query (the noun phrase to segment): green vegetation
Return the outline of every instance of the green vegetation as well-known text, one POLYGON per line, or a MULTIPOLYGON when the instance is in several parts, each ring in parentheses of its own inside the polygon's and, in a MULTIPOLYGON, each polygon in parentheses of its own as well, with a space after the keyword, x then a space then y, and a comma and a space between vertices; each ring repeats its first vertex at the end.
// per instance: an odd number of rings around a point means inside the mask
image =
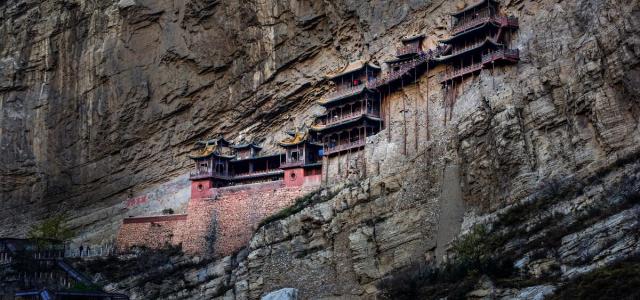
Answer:
POLYGON ((120 258, 112 256, 91 260, 84 261, 76 263, 78 270, 86 274, 92 274, 101 273, 110 282, 116 282, 124 279, 134 274, 148 274, 148 281, 162 281, 162 274, 156 269, 171 262, 171 258, 182 254, 180 247, 176 246, 167 245, 167 247, 162 249, 151 249, 143 247, 139 248, 135 257, 125 258, 120 258))
POLYGON ((54 240, 63 242, 68 240, 72 238, 76 233, 66 225, 68 219, 63 215, 58 215, 49 218, 33 226, 30 230, 28 234, 29 238, 34 240, 40 245, 46 244, 54 240))
POLYGON ((83 292, 96 291, 100 291, 101 289, 100 287, 93 285, 88 285, 78 282, 76 282, 72 287, 68 289, 68 291, 83 292))
POLYGON ((384 299, 466 299, 466 294, 471 291, 479 280, 481 276, 485 275, 497 280, 507 278, 513 274, 513 262, 507 257, 498 257, 492 248, 494 240, 484 226, 477 226, 462 239, 455 242, 452 251, 455 257, 451 262, 439 267, 420 265, 414 265, 394 273, 380 281, 378 285, 384 299))
POLYGON ((609 300, 625 300, 640 299, 640 266, 640 257, 633 257, 619 262, 608 267, 601 268, 572 280, 557 290, 555 294, 546 299, 553 300, 588 299, 609 300))
MULTIPOLYGON (((619 212, 640 204, 640 166, 614 184, 604 193, 605 197, 594 202, 588 208, 574 214, 548 213, 548 209, 557 201, 580 195, 586 184, 572 180, 546 179, 531 201, 516 205, 499 215, 496 221, 490 226, 477 226, 469 233, 453 243, 452 252, 453 259, 448 263, 440 267, 421 265, 413 265, 392 273, 378 283, 384 299, 465 299, 467 294, 472 290, 482 276, 487 276, 499 286, 518 288, 549 282, 555 282, 559 275, 558 265, 553 265, 539 277, 535 278, 515 272, 513 262, 527 254, 531 261, 548 257, 553 250, 560 246, 563 237, 588 227, 619 212), (529 239, 535 235, 539 238, 529 239)), ((640 299, 640 292, 628 290, 632 287, 640 286, 640 259, 634 258, 629 266, 621 263, 573 281, 563 287, 553 299, 640 299)), ((596 176, 584 181, 591 184, 599 180, 596 176)))

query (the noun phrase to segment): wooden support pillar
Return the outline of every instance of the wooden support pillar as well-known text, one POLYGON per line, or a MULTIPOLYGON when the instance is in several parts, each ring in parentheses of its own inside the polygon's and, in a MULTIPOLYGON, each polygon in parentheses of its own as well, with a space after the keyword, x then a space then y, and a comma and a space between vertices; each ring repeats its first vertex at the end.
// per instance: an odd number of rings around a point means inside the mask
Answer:
POLYGON ((347 144, 349 148, 348 150, 347 157, 347 165, 345 175, 348 176, 348 173, 350 165, 350 159, 351 145, 350 147, 351 139, 351 129, 349 129, 347 133, 348 139, 348 144, 347 144))
MULTIPOLYGON (((363 137, 364 143, 362 154, 363 168, 363 176, 366 177, 367 175, 367 163, 366 158, 367 154, 366 143, 366 133, 365 136, 363 137)), ((366 129, 364 129, 365 131, 366 132, 366 129)))
POLYGON ((392 131, 392 127, 391 108, 390 85, 386 85, 388 86, 387 100, 388 110, 388 140, 389 144, 391 141, 392 131))
POLYGON ((401 86, 403 95, 402 96, 402 106, 403 126, 403 155, 407 155, 407 129, 406 110, 406 102, 405 100, 406 96, 406 92, 404 89, 404 79, 401 79, 401 86))
POLYGON ((418 82, 417 81, 417 71, 414 67, 414 83, 416 83, 416 89, 417 93, 415 98, 414 99, 414 126, 415 142, 414 140, 416 153, 417 153, 418 147, 419 136, 418 111, 419 111, 418 104, 418 97, 421 96, 421 92, 419 88, 420 87, 418 82))
POLYGON ((426 120, 426 125, 427 141, 430 141, 430 130, 429 125, 430 127, 429 120, 429 93, 429 64, 427 64, 426 79, 426 112, 425 116, 426 120))
MULTIPOLYGON (((341 172, 341 163, 339 157, 339 155, 336 155, 338 164, 337 174, 340 174, 341 172)), ((340 145, 341 136, 341 132, 340 132, 336 135, 338 136, 337 143, 336 147, 339 147, 340 145)))

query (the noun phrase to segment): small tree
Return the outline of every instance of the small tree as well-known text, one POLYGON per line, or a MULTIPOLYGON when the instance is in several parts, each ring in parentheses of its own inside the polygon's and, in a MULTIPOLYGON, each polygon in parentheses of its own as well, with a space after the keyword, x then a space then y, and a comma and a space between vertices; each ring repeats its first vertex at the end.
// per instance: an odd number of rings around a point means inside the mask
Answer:
POLYGON ((58 215, 46 219, 32 227, 29 232, 28 235, 29 238, 36 241, 39 246, 44 246, 52 240, 56 240, 58 241, 65 242, 72 238, 75 234, 73 230, 66 225, 68 219, 63 215, 58 215))

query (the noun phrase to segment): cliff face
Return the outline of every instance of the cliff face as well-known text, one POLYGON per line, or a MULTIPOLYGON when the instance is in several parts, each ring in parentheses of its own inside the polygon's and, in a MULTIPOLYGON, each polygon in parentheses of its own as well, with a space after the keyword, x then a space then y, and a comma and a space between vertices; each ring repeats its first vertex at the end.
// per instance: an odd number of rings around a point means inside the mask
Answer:
POLYGON ((273 140, 282 136, 282 129, 310 119, 314 101, 326 88, 321 76, 351 61, 382 51, 405 31, 387 32, 402 22, 415 21, 407 30, 416 32, 427 25, 426 12, 439 4, 420 1, 371 2, 351 1, 222 1, 215 0, 173 1, 124 0, 120 1, 20 1, 0 3, 0 71, 0 91, 2 114, 0 130, 2 190, 2 215, 0 229, 1 235, 23 235, 29 225, 51 213, 70 212, 70 217, 85 216, 77 226, 95 225, 92 229, 107 226, 127 211, 121 204, 141 191, 185 173, 189 166, 185 152, 195 140, 220 133, 237 140, 264 140, 268 147, 274 148, 273 140))
MULTIPOLYGON (((513 259, 522 276, 539 279, 539 292, 549 292, 554 283, 640 253, 637 215, 640 100, 640 13, 638 1, 597 0, 543 1, 502 1, 505 11, 520 18, 520 27, 511 45, 521 50, 518 65, 486 70, 457 87, 456 103, 446 102, 437 80, 440 67, 388 97, 390 120, 388 128, 367 142, 365 178, 323 191, 330 199, 258 229, 247 252, 202 266, 181 257, 160 270, 182 274, 163 283, 136 275, 111 286, 131 292, 137 297, 194 298, 204 295, 253 300, 274 289, 295 286, 306 297, 373 298, 382 278, 408 265, 446 261, 453 238, 479 224, 488 224, 491 236, 479 235, 485 249, 513 259)), ((238 140, 256 138, 272 146, 284 128, 307 121, 318 108, 312 103, 329 88, 321 76, 359 58, 382 61, 390 56, 399 37, 420 32, 427 33, 429 46, 446 34, 447 12, 462 7, 462 2, 440 1, 184 1, 123 1, 118 2, 16 1, 3 4, 1 35, 16 40, 0 45, 2 109, 1 134, 3 185, 2 234, 21 232, 53 207, 73 208, 76 215, 90 215, 82 223, 108 224, 127 211, 117 205, 131 192, 165 181, 189 169, 184 153, 192 140, 220 131, 238 140)), ((487 282, 476 294, 512 296, 524 291, 519 287, 489 287, 487 282)), ((361 170, 343 170, 345 179, 355 179, 361 170)))

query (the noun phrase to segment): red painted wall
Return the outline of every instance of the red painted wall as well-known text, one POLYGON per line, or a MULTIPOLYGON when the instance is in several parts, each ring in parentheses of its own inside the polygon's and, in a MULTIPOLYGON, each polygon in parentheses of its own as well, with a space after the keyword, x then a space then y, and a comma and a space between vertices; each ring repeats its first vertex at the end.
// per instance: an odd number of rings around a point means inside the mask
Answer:
POLYGON ((290 168, 292 169, 288 169, 284 170, 284 183, 286 187, 299 187, 303 185, 304 183, 304 169, 302 168, 290 168))
POLYGON ((208 198, 212 196, 213 181, 209 179, 203 179, 201 180, 195 180, 191 182, 191 199, 193 199, 208 198))
POLYGON ((222 256, 231 254, 247 245, 257 225, 265 218, 293 204, 297 198, 309 192, 320 183, 321 175, 305 175, 304 169, 298 168, 284 175, 286 179, 288 174, 295 174, 295 178, 288 183, 284 180, 219 188, 213 188, 210 180, 192 181, 192 196, 189 202, 186 215, 175 215, 131 218, 125 219, 117 237, 118 250, 127 250, 133 245, 159 248, 167 244, 177 245, 182 244, 184 252, 194 255, 207 255, 222 256))

